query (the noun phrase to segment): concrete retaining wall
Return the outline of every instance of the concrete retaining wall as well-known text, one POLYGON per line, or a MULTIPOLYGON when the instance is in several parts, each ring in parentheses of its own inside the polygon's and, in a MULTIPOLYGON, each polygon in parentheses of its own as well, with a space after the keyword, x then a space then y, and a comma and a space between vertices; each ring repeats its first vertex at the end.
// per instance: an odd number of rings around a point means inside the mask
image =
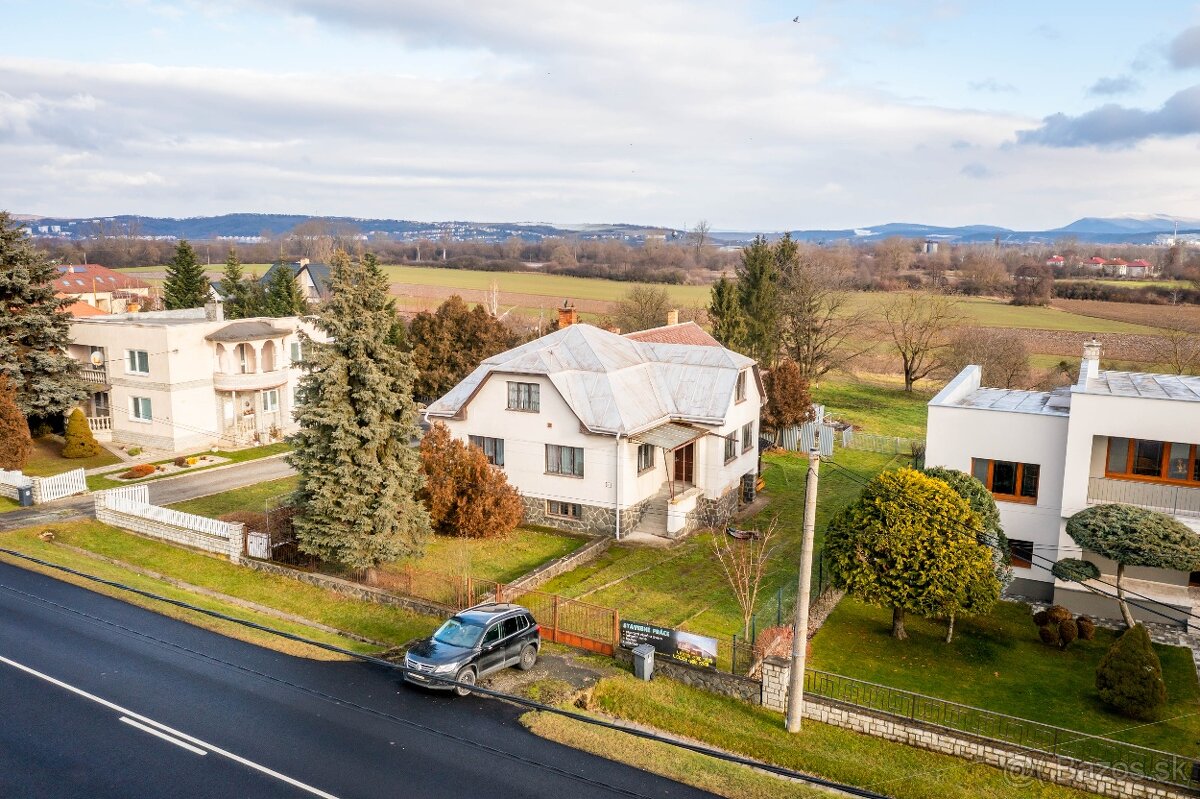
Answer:
MULTIPOLYGON (((1017 788, 1035 778, 1119 799, 1194 799, 1195 794, 1181 788, 1177 789, 1149 780, 1142 780, 1128 774, 1114 773, 1100 766, 1048 755, 959 732, 879 713, 819 697, 805 695, 804 718, 920 748, 987 764, 1004 770, 1017 788)), ((763 663, 762 705, 781 712, 786 712, 790 662, 781 658, 767 658, 763 663)), ((1162 775, 1164 779, 1186 779, 1188 774, 1162 775)))

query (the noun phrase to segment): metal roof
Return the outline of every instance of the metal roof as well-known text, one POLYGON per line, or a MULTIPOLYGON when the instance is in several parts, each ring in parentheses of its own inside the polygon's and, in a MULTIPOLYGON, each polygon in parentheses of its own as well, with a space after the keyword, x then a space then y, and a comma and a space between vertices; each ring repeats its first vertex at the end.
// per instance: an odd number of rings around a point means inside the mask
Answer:
POLYGON ((977 388, 958 401, 949 404, 960 407, 1024 413, 1030 413, 1061 416, 1069 416, 1069 403, 1061 403, 1061 392, 1042 392, 995 388, 977 388))
POLYGON ((1179 401, 1200 402, 1200 377, 1144 373, 1109 371, 1100 371, 1093 377, 1089 377, 1084 384, 1076 389, 1080 393, 1126 397, 1175 400, 1179 401))
POLYGON ((210 341, 225 342, 240 342, 262 340, 277 338, 287 335, 290 331, 286 329, 277 328, 268 321, 258 320, 246 320, 232 323, 209 334, 205 338, 210 341))
POLYGON ((436 417, 456 416, 491 375, 545 375, 589 431, 610 434, 632 434, 671 420, 717 425, 723 424, 740 371, 755 365, 753 360, 726 348, 636 341, 586 324, 573 324, 484 361, 452 390, 428 407, 427 414, 436 417))
POLYGON ((647 444, 664 449, 672 450, 689 443, 705 435, 705 430, 685 425, 669 422, 630 436, 630 441, 637 443, 647 444))

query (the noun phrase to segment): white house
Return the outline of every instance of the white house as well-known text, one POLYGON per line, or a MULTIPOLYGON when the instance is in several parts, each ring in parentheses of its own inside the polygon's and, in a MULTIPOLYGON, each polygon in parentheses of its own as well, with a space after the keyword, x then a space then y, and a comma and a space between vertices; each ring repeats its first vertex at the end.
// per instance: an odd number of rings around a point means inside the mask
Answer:
POLYGON ((300 330, 319 340, 323 337, 307 323, 297 317, 224 320, 220 303, 210 303, 207 308, 82 317, 72 320, 70 354, 82 363, 82 375, 93 390, 83 409, 98 439, 172 452, 192 452, 215 446, 227 448, 277 440, 295 428, 291 412, 301 370, 292 366, 301 359, 300 330))
MULTIPOLYGON (((1102 575, 1093 589, 1112 595, 1116 564, 1077 546, 1064 530, 1067 518, 1090 505, 1110 503, 1133 504, 1170 514, 1200 534, 1200 377, 1107 371, 1100 368, 1100 345, 1094 341, 1086 346, 1077 384, 1048 393, 981 387, 979 366, 968 366, 929 402, 926 462, 975 474, 994 494, 1012 550, 1017 579, 1011 591, 1103 617, 1118 618, 1115 602, 1075 584, 1054 579, 1049 569, 1060 558, 1081 557, 1098 565, 1102 575)), ((1134 616, 1148 621, 1185 623, 1194 606, 1200 605, 1199 573, 1129 567, 1124 582, 1160 613, 1132 607, 1134 616)))
POLYGON ((738 506, 744 479, 754 480, 758 466, 757 439, 763 392, 755 361, 721 346, 694 323, 676 324, 624 336, 574 321, 573 309, 566 308, 560 330, 488 359, 425 412, 429 421, 444 420, 455 437, 478 444, 523 496, 529 522, 620 537, 632 530, 674 537, 704 523, 719 520, 738 506))

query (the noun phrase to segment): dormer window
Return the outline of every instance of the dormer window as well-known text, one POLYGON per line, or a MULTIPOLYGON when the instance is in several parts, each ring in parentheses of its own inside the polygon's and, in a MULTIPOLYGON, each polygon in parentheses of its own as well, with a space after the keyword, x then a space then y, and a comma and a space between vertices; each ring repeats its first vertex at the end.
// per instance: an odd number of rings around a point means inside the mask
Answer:
POLYGON ((507 409, 528 412, 540 412, 540 386, 536 383, 507 382, 508 394, 507 409))

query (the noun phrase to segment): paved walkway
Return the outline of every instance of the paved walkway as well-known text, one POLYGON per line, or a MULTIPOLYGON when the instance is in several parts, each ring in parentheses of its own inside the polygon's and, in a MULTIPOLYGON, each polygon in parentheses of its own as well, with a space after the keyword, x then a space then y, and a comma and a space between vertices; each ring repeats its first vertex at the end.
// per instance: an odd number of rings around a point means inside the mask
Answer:
MULTIPOLYGON (((149 488, 150 501, 155 504, 168 505, 292 475, 294 471, 281 454, 246 462, 163 478, 145 483, 149 488)), ((0 532, 41 524, 46 524, 90 517, 94 506, 93 497, 85 494, 0 514, 0 532)))

